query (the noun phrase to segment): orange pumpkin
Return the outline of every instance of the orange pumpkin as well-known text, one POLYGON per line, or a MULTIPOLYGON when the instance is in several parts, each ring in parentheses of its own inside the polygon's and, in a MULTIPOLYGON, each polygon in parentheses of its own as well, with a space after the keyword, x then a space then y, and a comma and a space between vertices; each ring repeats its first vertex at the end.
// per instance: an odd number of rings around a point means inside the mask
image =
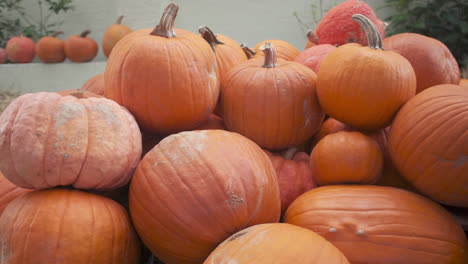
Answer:
POLYGON ((347 183, 370 184, 375 183, 381 176, 383 165, 383 157, 382 152, 378 144, 371 138, 359 132, 352 132, 342 131, 325 136, 313 149, 310 160, 312 172, 318 185, 342 184, 347 183))
POLYGON ((275 169, 279 187, 281 202, 281 211, 282 215, 293 201, 302 194, 316 186, 310 166, 310 157, 304 152, 298 152, 296 148, 291 148, 282 155, 277 153, 272 153, 265 150, 265 151, 270 158, 275 169))
POLYGON ((106 57, 109 57, 113 48, 121 39, 133 31, 127 26, 122 24, 122 21, 124 17, 125 16, 121 16, 117 19, 116 23, 108 27, 104 33, 104 35, 102 41, 102 45, 103 51, 106 57))
POLYGON ((166 263, 201 263, 215 249, 217 245, 239 230, 253 225, 278 221, 280 214, 280 199, 274 167, 266 154, 253 142, 238 134, 221 130, 200 130, 179 133, 167 137, 147 153, 139 165, 130 186, 130 211, 136 228, 146 246, 160 259, 166 263))
POLYGON ((320 103, 328 115, 340 121, 359 129, 366 130, 374 130, 388 126, 401 106, 416 94, 416 78, 411 65, 405 58, 395 52, 383 50, 381 39, 375 27, 370 20, 361 15, 354 15, 353 18, 358 21, 368 34, 370 47, 364 47, 359 44, 347 44, 339 47, 329 54, 320 67, 317 83, 317 92, 320 103))
POLYGON ((305 48, 306 49, 307 49, 311 47, 315 46, 319 44, 319 39, 318 37, 313 30, 309 30, 306 35, 307 37, 307 42, 305 48))
POLYGON ((468 207, 468 95, 468 90, 460 86, 447 84, 432 87, 423 91, 410 100, 400 111, 393 122, 390 133, 389 146, 391 156, 401 174, 420 192, 441 203, 454 206, 468 207))
POLYGON ((459 84, 460 80, 460 70, 457 62, 448 48, 440 41, 436 39, 419 34, 413 33, 403 33, 394 35, 383 40, 383 44, 387 50, 395 51, 405 57, 411 64, 415 72, 417 80, 417 93, 418 93, 430 87, 441 84, 459 84))
POLYGON ((56 37, 64 32, 58 31, 49 36, 42 37, 36 44, 36 53, 40 60, 44 63, 57 63, 65 61, 65 41, 56 37))
POLYGON ((352 263, 369 263, 390 264, 399 263, 426 264, 430 263, 439 264, 461 264, 468 263, 468 244, 462 228, 444 208, 429 199, 408 191, 391 187, 352 185, 332 185, 316 188, 306 193, 293 202, 286 212, 285 222, 309 229, 317 233, 336 246, 348 259, 352 263))
POLYGON ((8 59, 13 63, 28 63, 32 62, 35 56, 35 45, 34 41, 30 38, 20 35, 22 36, 16 36, 9 39, 6 45, 5 49, 7 53, 8 59))
POLYGON ((255 52, 255 56, 253 57, 265 57, 264 53, 261 48, 267 43, 271 43, 276 49, 277 57, 288 61, 293 61, 300 53, 300 51, 288 42, 281 40, 266 40, 257 44, 254 48, 255 52))
POLYGON ((203 38, 196 34, 180 29, 173 29, 174 21, 178 11, 178 5, 172 2, 166 9, 158 26, 154 29, 144 29, 136 31, 128 35, 115 46, 108 61, 105 72, 105 97, 113 100, 126 107, 135 117, 142 129, 155 133, 164 134, 170 134, 195 128, 207 119, 215 107, 219 93, 219 85, 215 55, 210 46, 203 38))
POLYGON ((68 38, 65 42, 65 52, 66 56, 70 61, 79 63, 80 62, 88 62, 93 60, 96 56, 98 52, 98 45, 96 41, 91 38, 87 37, 91 32, 90 30, 85 30, 79 35, 73 35, 68 38))
POLYGON ((21 196, 26 193, 30 192, 33 190, 20 188, 15 185, 6 179, 0 171, 0 215, 1 215, 5 207, 13 200, 21 196))
POLYGON ((81 90, 91 92, 98 95, 103 96, 104 96, 104 73, 102 73, 94 76, 85 82, 81 88, 80 87, 81 90))
POLYGON ((262 224, 247 228, 236 233, 219 245, 210 255, 204 264, 248 264, 255 263, 260 264, 283 263, 316 263, 339 264, 349 264, 345 256, 333 245, 317 234, 309 230, 293 225, 282 223, 275 223, 271 224, 262 224))
POLYGON ((299 54, 294 61, 302 64, 306 66, 312 70, 316 73, 320 70, 320 66, 323 61, 328 55, 330 53, 334 50, 336 49, 336 47, 332 45, 328 44, 324 44, 320 45, 315 45, 307 49, 299 54))
POLYGON ((318 129, 324 118, 324 114, 317 100, 315 89, 316 76, 314 72, 301 64, 276 58, 275 46, 267 42, 264 51, 267 55, 263 58, 251 60, 231 70, 227 76, 222 81, 222 92, 223 118, 228 129, 241 134, 253 140, 262 147, 273 150, 283 149, 303 143, 309 139, 318 129))
POLYGON ((353 131, 353 128, 333 118, 329 118, 323 122, 319 130, 314 137, 313 146, 314 146, 327 135, 335 133, 342 131, 353 131))
POLYGON ((103 98, 96 98, 80 99, 73 96, 62 96, 56 93, 41 92, 25 94, 15 99, 4 111, 0 116, 0 165, 0 169, 6 178, 18 186, 23 188, 38 189, 72 185, 77 188, 84 189, 98 189, 105 190, 117 188, 128 183, 139 161, 141 153, 141 134, 137 124, 129 112, 113 101, 103 98))
POLYGON ((99 264, 131 264, 140 263, 140 255, 141 247, 140 242, 126 210, 117 203, 107 198, 92 194, 75 190, 59 189, 30 192, 16 199, 9 204, 0 218, 0 258, 3 263, 16 264, 59 263, 67 263, 82 264, 86 263, 99 264))

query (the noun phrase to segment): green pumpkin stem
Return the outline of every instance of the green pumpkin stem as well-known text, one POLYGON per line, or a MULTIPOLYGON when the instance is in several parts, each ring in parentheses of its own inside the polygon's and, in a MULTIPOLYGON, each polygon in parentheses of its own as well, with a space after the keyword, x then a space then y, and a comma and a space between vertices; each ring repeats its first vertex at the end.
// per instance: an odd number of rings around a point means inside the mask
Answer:
POLYGON ((265 58, 263 67, 266 68, 275 68, 279 67, 277 63, 277 56, 275 47, 271 44, 272 43, 267 42, 260 48, 264 53, 265 54, 265 58))
POLYGON ((160 22, 154 29, 151 33, 151 35, 153 35, 168 38, 174 37, 177 35, 174 31, 174 27, 175 19, 177 15, 179 8, 178 4, 171 2, 166 8, 161 18, 160 22))
POLYGON ((352 19, 359 23, 361 27, 366 33, 369 47, 373 49, 383 49, 382 39, 378 30, 374 23, 365 16, 361 14, 353 14, 352 19))
POLYGON ((87 30, 83 31, 80 35, 80 37, 84 38, 91 33, 91 30, 87 30))
POLYGON ((200 26, 198 30, 202 37, 209 43, 213 50, 214 52, 215 50, 215 46, 219 44, 224 44, 224 43, 218 40, 216 36, 212 31, 212 30, 205 26, 200 26))
POLYGON ((115 23, 115 24, 119 25, 122 24, 122 21, 124 17, 122 14, 121 16, 119 16, 115 23))
POLYGON ((248 47, 245 43, 242 43, 240 46, 243 50, 247 57, 249 59, 253 58, 255 56, 256 52, 248 47))

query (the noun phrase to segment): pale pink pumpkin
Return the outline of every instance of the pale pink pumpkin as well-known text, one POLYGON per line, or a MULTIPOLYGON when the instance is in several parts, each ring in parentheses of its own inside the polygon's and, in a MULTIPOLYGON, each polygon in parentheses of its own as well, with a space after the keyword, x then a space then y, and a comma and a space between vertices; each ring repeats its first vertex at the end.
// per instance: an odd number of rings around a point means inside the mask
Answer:
POLYGON ((318 73, 318 71, 323 60, 327 57, 329 53, 336 49, 336 47, 332 45, 328 44, 323 44, 321 45, 316 45, 309 48, 305 50, 298 55, 294 61, 302 64, 306 66, 312 70, 316 73, 318 73))
POLYGON ((114 189, 129 183, 134 170, 139 162, 142 148, 140 131, 134 118, 127 110, 113 101, 103 98, 95 98, 79 99, 73 96, 62 96, 56 93, 39 92, 22 95, 13 101, 0 116, 0 169, 6 178, 18 186, 24 188, 39 189, 71 185, 77 188, 103 190, 114 189))

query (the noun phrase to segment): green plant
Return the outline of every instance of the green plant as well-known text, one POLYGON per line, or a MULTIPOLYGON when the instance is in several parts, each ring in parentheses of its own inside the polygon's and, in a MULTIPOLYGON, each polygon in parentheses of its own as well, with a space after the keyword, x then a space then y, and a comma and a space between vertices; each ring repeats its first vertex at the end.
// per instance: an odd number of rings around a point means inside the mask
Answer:
POLYGON ((0 0, 0 47, 5 46, 6 42, 13 36, 22 34, 23 35, 31 38, 36 41, 40 38, 54 32, 64 22, 53 17, 59 14, 72 10, 73 10, 72 0, 37 0, 38 9, 35 9, 38 14, 32 14, 28 12, 23 5, 23 0, 0 0))
POLYGON ((448 0, 444 1, 436 0, 385 0, 386 4, 382 8, 390 8, 396 11, 385 20, 390 23, 387 29, 388 35, 406 32, 418 33, 435 38, 443 42, 451 51, 461 67, 468 67, 468 51, 466 48, 468 45, 468 1, 464 0, 448 0))

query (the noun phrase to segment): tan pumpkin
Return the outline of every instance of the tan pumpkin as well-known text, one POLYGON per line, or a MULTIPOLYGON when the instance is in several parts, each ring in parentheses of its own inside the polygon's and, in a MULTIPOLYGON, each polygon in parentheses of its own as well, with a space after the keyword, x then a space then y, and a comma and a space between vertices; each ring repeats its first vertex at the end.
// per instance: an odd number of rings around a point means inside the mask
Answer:
POLYGON ((324 114, 317 100, 315 88, 316 75, 312 70, 298 63, 277 59, 275 48, 272 44, 266 43, 264 51, 267 55, 261 59, 253 59, 231 70, 227 76, 222 81, 222 92, 223 118, 226 126, 229 130, 239 133, 251 139, 262 147, 272 150, 280 150, 301 144, 308 140, 318 129, 324 118, 324 114))
POLYGON ((262 224, 247 228, 240 231, 230 237, 217 247, 203 264, 249 264, 253 263, 260 264, 283 263, 299 263, 303 264, 314 263, 341 264, 349 264, 345 256, 333 245, 317 234, 309 230, 293 225, 282 223, 275 223, 271 224, 262 224))
POLYGON ((86 98, 80 99, 74 96, 62 96, 56 93, 41 92, 25 94, 15 99, 4 111, 0 116, 0 169, 6 178, 18 186, 24 188, 38 189, 72 185, 77 188, 84 189, 112 189, 128 184, 141 157, 141 133, 135 120, 128 111, 113 101, 103 98, 86 98))
POLYGON ((333 185, 316 188, 306 193, 293 202, 286 212, 285 222, 309 229, 319 234, 336 246, 347 258, 352 263, 371 263, 388 264, 401 263, 424 264, 459 264, 468 263, 468 243, 462 228, 446 210, 436 203, 424 197, 408 191, 390 187, 354 185, 333 185))
POLYGON ((400 110, 391 127, 389 143, 390 154, 398 170, 418 191, 443 204, 464 207, 468 207, 468 95, 468 90, 460 86, 444 84, 432 87, 425 90, 414 97, 400 110))
POLYGON ((114 201, 104 197, 75 190, 57 189, 30 192, 16 199, 9 204, 0 218, 0 259, 2 263, 15 264, 57 263, 90 264, 133 264, 140 263, 141 245, 127 212, 124 208, 114 201))
POLYGON ((0 215, 1 215, 5 207, 13 200, 25 194, 26 193, 30 192, 33 190, 20 188, 15 185, 5 178, 1 172, 0 173, 0 215))
POLYGON ((278 222, 280 215, 280 197, 274 168, 266 154, 253 142, 238 134, 221 130, 198 130, 171 135, 165 138, 149 152, 145 156, 139 165, 130 186, 130 212, 137 231, 147 247, 160 259, 166 263, 202 263, 215 248, 220 243, 239 230, 256 224, 278 222))
POLYGON ((255 52, 255 56, 253 57, 265 57, 264 52, 262 52, 262 46, 266 44, 267 43, 271 43, 276 48, 277 56, 278 58, 283 59, 288 61, 292 61, 300 54, 299 50, 289 43, 283 40, 266 40, 257 44, 254 48, 255 52))

